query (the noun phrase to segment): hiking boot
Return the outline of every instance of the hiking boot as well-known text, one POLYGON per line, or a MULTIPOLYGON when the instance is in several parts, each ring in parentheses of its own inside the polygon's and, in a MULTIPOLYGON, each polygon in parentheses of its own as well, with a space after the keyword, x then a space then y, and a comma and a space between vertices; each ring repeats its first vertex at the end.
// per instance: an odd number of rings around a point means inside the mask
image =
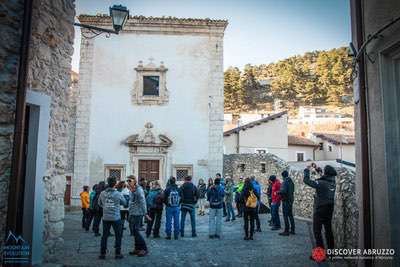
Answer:
POLYGON ((232 222, 236 220, 236 218, 234 218, 231 220, 232 222))
POLYGON ((177 240, 180 238, 178 236, 174 236, 174 239, 177 240))
POLYGON ((136 254, 140 251, 136 250, 132 250, 134 251, 129 252, 129 256, 130 255, 134 256, 132 255, 138 255, 136 254))
POLYGON ((167 240, 171 240, 171 236, 166 236, 165 239, 167 240))
POLYGON ((121 254, 116 254, 115 257, 115 259, 122 259, 124 256, 121 254))
POLYGON ((194 233, 193 232, 192 237, 197 237, 197 235, 198 234, 194 233))
POLYGON ((137 257, 143 257, 147 255, 148 253, 148 251, 146 250, 141 250, 139 251, 138 251, 137 255, 136 253, 137 257))
POLYGON ((245 235, 244 240, 249 240, 249 238, 250 237, 246 236, 245 235))
POLYGON ((294 230, 293 230, 289 232, 289 234, 294 235, 296 234, 294 230))
POLYGON ((225 221, 225 222, 229 222, 231 220, 227 218, 225 221))
POLYGON ((289 232, 285 231, 278 234, 281 236, 289 236, 289 232))
POLYGON ((209 238, 212 239, 216 236, 213 235, 209 235, 209 238))
POLYGON ((251 237, 250 235, 249 240, 254 240, 252 235, 251 237))
POLYGON ((220 236, 218 235, 213 236, 217 239, 220 239, 220 236))
POLYGON ((182 238, 184 237, 184 233, 182 233, 180 234, 182 238))
POLYGON ((106 255, 104 254, 100 254, 98 258, 102 260, 104 260, 106 257, 106 255))

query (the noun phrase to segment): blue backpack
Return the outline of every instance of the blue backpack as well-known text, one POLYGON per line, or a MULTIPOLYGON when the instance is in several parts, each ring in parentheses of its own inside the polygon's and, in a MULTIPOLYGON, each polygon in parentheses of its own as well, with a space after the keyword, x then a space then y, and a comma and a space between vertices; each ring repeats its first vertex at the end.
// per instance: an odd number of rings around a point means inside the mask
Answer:
POLYGON ((178 207, 180 204, 180 197, 179 192, 175 189, 177 188, 172 188, 168 197, 168 205, 172 207, 178 207))

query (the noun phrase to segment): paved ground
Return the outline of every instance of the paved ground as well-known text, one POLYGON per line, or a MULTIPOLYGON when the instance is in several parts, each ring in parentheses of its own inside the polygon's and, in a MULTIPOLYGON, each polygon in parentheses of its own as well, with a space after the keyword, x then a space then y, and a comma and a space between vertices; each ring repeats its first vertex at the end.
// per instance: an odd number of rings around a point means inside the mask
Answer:
MULTIPOLYGON (((139 258, 128 254, 133 245, 133 238, 125 233, 121 250, 126 258, 115 261, 113 247, 114 237, 110 237, 109 242, 110 253, 106 260, 98 260, 100 237, 94 237, 92 232, 87 233, 80 228, 80 212, 67 212, 65 220, 64 243, 64 249, 58 252, 58 264, 65 266, 183 266, 225 266, 229 267, 238 266, 242 267, 249 266, 277 266, 281 267, 292 266, 318 266, 308 259, 312 247, 308 228, 305 222, 297 220, 297 232, 295 236, 284 237, 280 236, 274 231, 270 231, 267 225, 267 215, 261 215, 263 232, 255 234, 255 241, 243 241, 243 221, 240 217, 234 222, 223 222, 223 236, 221 240, 209 240, 208 235, 208 216, 197 217, 197 238, 186 237, 179 240, 146 239, 150 252, 147 257, 139 258)), ((187 236, 191 236, 189 218, 187 218, 187 236)), ((164 232, 164 223, 160 229, 164 232)))

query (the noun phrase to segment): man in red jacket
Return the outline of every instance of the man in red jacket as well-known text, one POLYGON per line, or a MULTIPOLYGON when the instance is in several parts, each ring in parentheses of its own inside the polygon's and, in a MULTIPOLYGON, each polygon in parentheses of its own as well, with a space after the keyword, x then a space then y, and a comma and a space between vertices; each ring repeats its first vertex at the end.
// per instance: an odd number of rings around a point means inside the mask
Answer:
POLYGON ((272 201, 271 210, 272 222, 272 226, 271 230, 277 230, 281 229, 280 219, 279 214, 279 209, 281 201, 281 196, 277 193, 280 191, 281 183, 279 179, 277 179, 275 175, 271 175, 269 178, 272 184, 272 201))

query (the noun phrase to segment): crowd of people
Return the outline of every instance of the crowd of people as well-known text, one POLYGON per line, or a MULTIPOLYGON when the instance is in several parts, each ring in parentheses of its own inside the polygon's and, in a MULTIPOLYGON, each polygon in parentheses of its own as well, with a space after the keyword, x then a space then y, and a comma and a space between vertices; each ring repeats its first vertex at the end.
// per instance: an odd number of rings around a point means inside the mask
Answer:
MULTIPOLYGON (((175 177, 170 177, 164 191, 158 181, 149 182, 142 178, 137 180, 135 176, 128 176, 126 181, 118 181, 113 177, 107 178, 107 182, 98 182, 89 193, 89 186, 84 186, 80 195, 82 206, 82 228, 89 232, 91 226, 95 236, 101 236, 99 259, 105 259, 107 250, 107 241, 112 229, 115 236, 115 259, 123 258, 121 251, 121 246, 124 230, 129 229, 129 233, 134 239, 134 249, 128 254, 142 257, 148 255, 148 247, 141 231, 145 232, 146 238, 160 238, 160 231, 163 212, 165 208, 165 238, 170 241, 173 237, 176 240, 185 236, 185 225, 187 214, 190 218, 191 236, 197 238, 196 225, 196 216, 205 216, 208 206, 209 239, 221 239, 223 216, 227 222, 234 221, 239 217, 243 217, 244 240, 253 240, 255 232, 261 232, 260 210, 267 208, 261 200, 261 195, 266 194, 271 215, 269 222, 272 232, 281 229, 279 211, 281 204, 284 223, 284 230, 278 234, 284 236, 295 235, 295 223, 293 215, 293 209, 295 186, 287 171, 283 171, 280 179, 273 175, 268 178, 268 187, 264 189, 254 176, 246 178, 240 177, 237 185, 229 175, 224 179, 220 174, 216 174, 215 178, 208 178, 207 185, 203 179, 199 179, 197 186, 192 182, 192 176, 185 177, 183 185, 178 186, 175 177), (98 231, 102 220, 102 234, 98 231)), ((334 242, 331 225, 333 210, 336 171, 332 166, 326 166, 324 172, 314 164, 304 169, 304 183, 316 189, 314 213, 314 234, 317 246, 324 247, 321 232, 324 226, 328 248, 333 248, 334 242), (319 179, 313 181, 310 177, 310 173, 320 175, 319 179)))

